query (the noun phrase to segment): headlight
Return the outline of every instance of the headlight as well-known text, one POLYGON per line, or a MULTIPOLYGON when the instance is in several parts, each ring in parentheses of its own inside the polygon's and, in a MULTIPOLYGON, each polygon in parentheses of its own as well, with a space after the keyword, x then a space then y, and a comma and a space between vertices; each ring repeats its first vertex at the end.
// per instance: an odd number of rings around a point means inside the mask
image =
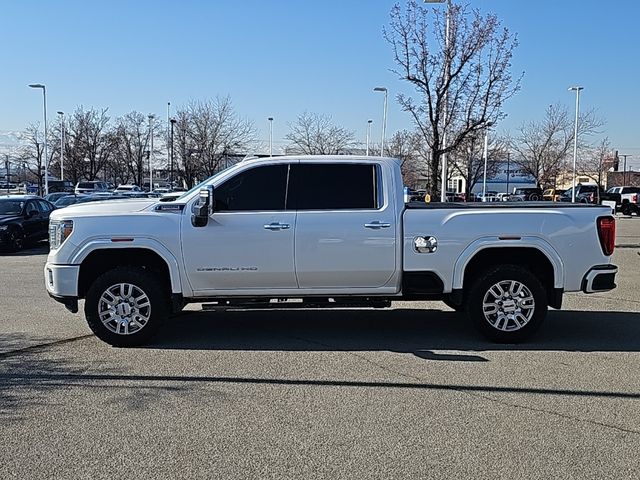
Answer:
POLYGON ((49 237, 50 249, 53 250, 59 248, 62 244, 71 234, 73 230, 73 221, 69 220, 58 220, 54 221, 51 221, 49 227, 49 237))

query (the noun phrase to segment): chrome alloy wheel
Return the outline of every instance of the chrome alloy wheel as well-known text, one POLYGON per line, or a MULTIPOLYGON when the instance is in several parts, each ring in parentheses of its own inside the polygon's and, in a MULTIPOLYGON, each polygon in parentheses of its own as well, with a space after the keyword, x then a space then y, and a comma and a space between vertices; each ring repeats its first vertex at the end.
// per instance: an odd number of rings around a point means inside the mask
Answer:
POLYGON ((511 280, 504 280, 495 284, 488 290, 484 296, 482 308, 485 318, 494 328, 504 331, 515 331, 520 329, 529 323, 535 312, 535 303, 532 292, 523 284, 517 281, 511 280))
POLYGON ((146 325, 150 318, 151 312, 151 306, 150 301, 145 292, 135 285, 127 283, 120 283, 111 286, 104 291, 98 302, 98 308, 99 318, 106 328, 112 332, 121 335, 127 335, 137 333, 146 325))

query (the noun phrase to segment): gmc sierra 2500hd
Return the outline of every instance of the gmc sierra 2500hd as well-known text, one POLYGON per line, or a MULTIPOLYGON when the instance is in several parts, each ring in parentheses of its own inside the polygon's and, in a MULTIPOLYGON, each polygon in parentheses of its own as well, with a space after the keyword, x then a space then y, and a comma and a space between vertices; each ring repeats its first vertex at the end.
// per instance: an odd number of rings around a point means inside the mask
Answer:
POLYGON ((118 347, 145 344, 173 312, 178 314, 187 303, 208 303, 224 307, 260 308, 311 307, 387 307, 395 300, 441 300, 456 310, 465 311, 471 322, 487 337, 497 342, 519 342, 531 335, 544 320, 548 307, 561 308, 563 292, 613 290, 617 268, 609 262, 615 245, 615 222, 608 207, 553 203, 404 203, 399 161, 387 157, 293 156, 244 161, 218 173, 171 203, 145 199, 83 204, 53 211, 50 224, 50 252, 44 271, 47 293, 76 313, 81 298, 89 326, 100 339, 118 347))

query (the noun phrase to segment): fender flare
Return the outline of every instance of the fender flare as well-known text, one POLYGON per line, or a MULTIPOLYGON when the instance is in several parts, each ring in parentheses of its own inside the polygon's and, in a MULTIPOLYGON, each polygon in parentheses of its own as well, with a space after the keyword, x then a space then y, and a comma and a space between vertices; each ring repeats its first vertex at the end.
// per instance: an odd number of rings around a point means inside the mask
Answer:
POLYGON ((182 289, 180 271, 178 262, 174 255, 163 245, 155 239, 146 237, 133 237, 133 241, 119 242, 114 242, 109 238, 92 238, 84 243, 75 251, 70 260, 70 263, 80 265, 93 251, 102 250, 129 249, 134 248, 150 250, 160 256, 167 265, 169 271, 172 293, 183 293, 182 289))
POLYGON ((467 246, 460 255, 456 261, 454 268, 452 289, 462 289, 464 281, 464 271, 469 263, 480 251, 492 248, 532 248, 537 250, 544 254, 551 264, 554 272, 554 288, 560 289, 564 287, 565 275, 564 265, 560 256, 556 250, 545 240, 539 237, 531 236, 524 236, 517 240, 501 240, 497 237, 484 237, 476 240, 467 246))

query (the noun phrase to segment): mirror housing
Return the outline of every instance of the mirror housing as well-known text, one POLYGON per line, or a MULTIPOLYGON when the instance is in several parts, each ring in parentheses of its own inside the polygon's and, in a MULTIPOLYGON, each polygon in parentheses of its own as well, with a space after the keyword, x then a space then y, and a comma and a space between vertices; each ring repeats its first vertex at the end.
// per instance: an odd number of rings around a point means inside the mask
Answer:
POLYGON ((192 207, 192 211, 191 222, 194 227, 205 227, 208 223, 209 216, 213 214, 214 198, 214 188, 211 184, 200 189, 199 197, 192 207))

